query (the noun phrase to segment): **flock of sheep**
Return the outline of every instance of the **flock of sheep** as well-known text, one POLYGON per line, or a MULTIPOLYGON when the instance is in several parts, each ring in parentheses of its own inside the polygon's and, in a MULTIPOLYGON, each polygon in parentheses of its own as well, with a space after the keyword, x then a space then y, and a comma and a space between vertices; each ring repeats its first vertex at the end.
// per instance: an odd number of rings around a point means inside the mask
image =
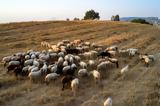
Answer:
MULTIPOLYGON (((138 49, 132 48, 120 50, 118 47, 114 45, 106 48, 101 45, 84 41, 79 39, 74 41, 64 40, 54 45, 47 42, 41 42, 41 47, 46 50, 40 51, 36 51, 30 50, 26 52, 19 52, 11 56, 7 56, 2 59, 2 63, 3 62, 5 67, 7 67, 7 73, 14 73, 16 77, 20 75, 20 76, 24 76, 29 77, 30 81, 32 82, 43 81, 47 84, 49 84, 52 80, 54 81, 60 79, 63 86, 62 85, 62 90, 64 90, 68 84, 71 88, 74 96, 76 96, 78 88, 80 82, 80 78, 85 77, 93 77, 96 84, 101 82, 102 77, 102 73, 110 69, 117 68, 119 68, 119 60, 116 58, 125 56, 132 57, 138 55, 140 60, 141 60, 146 64, 147 68, 151 62, 154 61, 154 56, 152 55, 145 54, 143 55, 139 53, 138 49)), ((112 100, 110 96, 104 103, 104 106, 112 106, 112 100)), ((120 74, 122 74, 128 71, 129 69, 129 65, 126 65, 125 67, 120 70, 120 74)))

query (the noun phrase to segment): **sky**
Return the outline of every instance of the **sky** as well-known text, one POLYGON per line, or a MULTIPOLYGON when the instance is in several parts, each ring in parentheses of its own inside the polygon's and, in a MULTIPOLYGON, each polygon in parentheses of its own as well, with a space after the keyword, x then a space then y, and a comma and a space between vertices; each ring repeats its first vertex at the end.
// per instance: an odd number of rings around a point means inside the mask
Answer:
POLYGON ((83 18, 86 11, 93 9, 101 14, 100 15, 100 16, 102 20, 111 19, 109 18, 113 15, 119 14, 121 18, 122 17, 138 16, 139 17, 150 17, 154 16, 160 18, 160 0, 0 0, 0 23, 16 22, 27 21, 33 21, 54 20, 63 20, 67 18, 73 19, 74 17, 83 18))

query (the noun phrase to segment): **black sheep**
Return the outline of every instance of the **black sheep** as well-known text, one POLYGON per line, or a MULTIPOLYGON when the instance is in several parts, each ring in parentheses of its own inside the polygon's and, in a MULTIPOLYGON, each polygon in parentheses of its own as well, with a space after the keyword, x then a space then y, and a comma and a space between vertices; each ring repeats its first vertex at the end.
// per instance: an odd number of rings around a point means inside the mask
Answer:
POLYGON ((106 51, 107 52, 102 51, 98 53, 97 56, 100 57, 101 55, 102 58, 106 56, 109 56, 107 57, 111 58, 111 54, 110 53, 106 51))

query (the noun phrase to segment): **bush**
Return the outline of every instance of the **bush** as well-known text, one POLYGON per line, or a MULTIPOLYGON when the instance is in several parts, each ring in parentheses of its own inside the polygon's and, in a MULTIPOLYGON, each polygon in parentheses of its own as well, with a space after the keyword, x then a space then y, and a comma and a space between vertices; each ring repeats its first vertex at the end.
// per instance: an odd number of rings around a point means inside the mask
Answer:
POLYGON ((86 12, 84 18, 84 20, 88 20, 89 19, 93 20, 96 19, 100 19, 99 13, 94 11, 95 10, 90 10, 86 12))
POLYGON ((149 24, 152 25, 150 23, 143 19, 134 19, 130 22, 137 23, 145 24, 149 24))

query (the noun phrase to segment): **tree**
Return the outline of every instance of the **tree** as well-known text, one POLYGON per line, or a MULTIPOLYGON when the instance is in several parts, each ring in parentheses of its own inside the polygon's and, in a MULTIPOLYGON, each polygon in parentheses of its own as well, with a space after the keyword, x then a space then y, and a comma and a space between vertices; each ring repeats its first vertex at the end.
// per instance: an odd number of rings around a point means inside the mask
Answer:
POLYGON ((119 16, 120 15, 116 15, 115 17, 115 21, 120 21, 119 16))
POLYGON ((84 20, 88 20, 89 19, 93 20, 96 19, 100 19, 99 13, 94 11, 95 10, 90 10, 86 12, 84 18, 84 20))
POLYGON ((145 21, 147 20, 144 19, 138 18, 140 19, 134 19, 130 22, 137 23, 145 24, 149 24, 152 25, 149 23, 145 21))
POLYGON ((70 21, 69 17, 68 19, 67 17, 66 21, 70 21))
POLYGON ((77 21, 81 20, 80 19, 76 17, 72 20, 77 21))
POLYGON ((112 16, 111 19, 111 21, 120 21, 119 15, 115 15, 117 16, 112 16))

